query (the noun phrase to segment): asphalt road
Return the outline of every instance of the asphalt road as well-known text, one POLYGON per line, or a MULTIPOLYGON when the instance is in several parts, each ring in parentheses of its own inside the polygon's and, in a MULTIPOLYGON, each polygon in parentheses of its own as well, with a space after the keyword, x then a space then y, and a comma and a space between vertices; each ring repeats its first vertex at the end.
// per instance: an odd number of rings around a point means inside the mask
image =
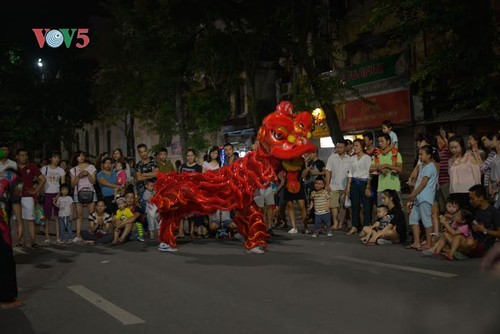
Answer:
POLYGON ((178 253, 161 253, 156 250, 157 241, 133 242, 117 247, 72 245, 42 247, 38 249, 24 248, 16 251, 16 257, 20 298, 26 303, 22 308, 10 310, 0 310, 0 333, 221 333, 431 333, 500 333, 500 279, 479 273, 479 260, 449 261, 422 257, 417 251, 405 249, 399 245, 367 247, 359 243, 356 237, 338 231, 331 239, 323 236, 313 240, 309 235, 291 235, 279 230, 264 255, 246 254, 240 242, 227 240, 180 240, 178 253))

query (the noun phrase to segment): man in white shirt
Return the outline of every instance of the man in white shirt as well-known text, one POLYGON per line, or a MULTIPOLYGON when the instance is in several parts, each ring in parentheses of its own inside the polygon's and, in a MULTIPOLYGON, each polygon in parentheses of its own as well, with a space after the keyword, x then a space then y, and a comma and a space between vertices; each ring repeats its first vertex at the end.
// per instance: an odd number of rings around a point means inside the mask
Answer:
POLYGON ((345 208, 343 207, 345 196, 345 191, 347 183, 349 167, 351 162, 350 156, 346 153, 346 143, 343 139, 337 142, 336 149, 336 153, 332 153, 327 162, 326 167, 325 184, 326 182, 326 190, 330 192, 330 207, 333 220, 333 226, 332 228, 336 230, 341 228, 342 226, 345 215, 345 208))

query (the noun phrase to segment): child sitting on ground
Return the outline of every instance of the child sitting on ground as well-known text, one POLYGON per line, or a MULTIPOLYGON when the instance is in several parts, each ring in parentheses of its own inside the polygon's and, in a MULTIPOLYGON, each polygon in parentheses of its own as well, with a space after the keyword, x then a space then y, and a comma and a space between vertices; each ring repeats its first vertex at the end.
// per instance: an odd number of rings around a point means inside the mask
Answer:
MULTIPOLYGON (((361 238, 360 237, 361 242, 367 245, 375 245, 381 236, 382 236, 388 231, 393 229, 393 225, 391 223, 393 216, 388 214, 388 208, 384 205, 378 205, 377 208, 377 221, 370 226, 365 226, 360 234, 361 238)), ((392 243, 390 240, 384 239, 380 239, 380 243, 392 243)))
POLYGON ((113 222, 115 226, 114 231, 114 237, 111 246, 119 245, 125 241, 120 239, 120 235, 125 226, 123 223, 128 219, 134 216, 131 210, 126 206, 126 202, 124 198, 120 196, 117 200, 118 209, 113 219, 113 222))
POLYGON ((89 230, 82 230, 81 234, 85 244, 88 245, 103 244, 107 244, 111 242, 113 238, 112 229, 112 216, 106 212, 106 206, 104 200, 97 200, 95 207, 95 211, 88 216, 89 226, 89 230))
MULTIPOLYGON (((460 204, 457 200, 450 198, 448 198, 446 202, 446 206, 445 207, 446 211, 444 215, 442 215, 446 221, 450 223, 454 221, 455 217, 455 216, 460 209, 460 204)), ((432 240, 434 246, 438 240, 440 237, 440 233, 431 233, 433 239, 432 240)), ((441 224, 440 223, 442 232, 446 232, 446 231, 445 227, 441 224)))
POLYGON ((313 207, 315 216, 314 220, 315 230, 312 235, 313 238, 317 238, 324 224, 329 237, 333 236, 331 229, 331 215, 329 207, 330 194, 325 188, 325 182, 323 177, 319 176, 315 178, 314 189, 310 195, 310 204, 308 210, 309 212, 313 207))
POLYGON ((461 209, 456 213, 455 213, 453 221, 450 223, 443 214, 440 217, 440 222, 445 230, 441 235, 437 243, 431 249, 421 252, 425 256, 430 256, 440 254, 442 253, 448 260, 453 260, 457 251, 462 252, 471 248, 471 242, 473 239, 472 232, 472 224, 474 219, 474 215, 471 212, 461 209))
POLYGON ((232 220, 230 216, 230 211, 217 210, 214 214, 209 216, 209 228, 211 232, 215 234, 217 238, 222 239, 229 238, 230 234, 230 229, 235 229, 236 227, 232 220))

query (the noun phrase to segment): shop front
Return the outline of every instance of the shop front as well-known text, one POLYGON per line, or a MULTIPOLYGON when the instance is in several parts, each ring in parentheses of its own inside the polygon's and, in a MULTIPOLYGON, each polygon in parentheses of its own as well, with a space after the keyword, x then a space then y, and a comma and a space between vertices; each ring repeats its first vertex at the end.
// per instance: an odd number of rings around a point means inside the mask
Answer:
MULTIPOLYGON (((384 120, 390 120, 398 137, 399 149, 402 155, 409 158, 404 159, 404 171, 408 170, 413 163, 415 152, 413 118, 410 93, 408 85, 408 73, 404 54, 392 56, 346 68, 340 74, 347 85, 354 88, 346 93, 342 101, 338 100, 332 101, 345 139, 361 138, 363 132, 372 132, 375 138, 381 130, 381 125, 384 120)), ((325 120, 319 121, 320 117, 315 117, 313 112, 315 118, 316 128, 312 137, 318 140, 319 156, 323 159, 327 159, 333 150, 333 145, 325 120)))

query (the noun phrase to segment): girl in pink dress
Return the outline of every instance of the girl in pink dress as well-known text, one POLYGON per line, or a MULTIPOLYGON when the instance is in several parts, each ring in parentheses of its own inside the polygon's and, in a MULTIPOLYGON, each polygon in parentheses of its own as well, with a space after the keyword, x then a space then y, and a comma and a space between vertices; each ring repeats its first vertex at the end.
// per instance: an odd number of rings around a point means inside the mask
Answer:
POLYGON ((469 211, 461 209, 455 213, 453 221, 450 222, 444 215, 440 216, 440 222, 444 229, 438 242, 430 249, 423 252, 423 256, 428 256, 441 253, 449 260, 453 260, 454 256, 457 251, 461 252, 470 249, 470 242, 473 238, 472 233, 472 226, 474 218, 473 214, 469 211))

